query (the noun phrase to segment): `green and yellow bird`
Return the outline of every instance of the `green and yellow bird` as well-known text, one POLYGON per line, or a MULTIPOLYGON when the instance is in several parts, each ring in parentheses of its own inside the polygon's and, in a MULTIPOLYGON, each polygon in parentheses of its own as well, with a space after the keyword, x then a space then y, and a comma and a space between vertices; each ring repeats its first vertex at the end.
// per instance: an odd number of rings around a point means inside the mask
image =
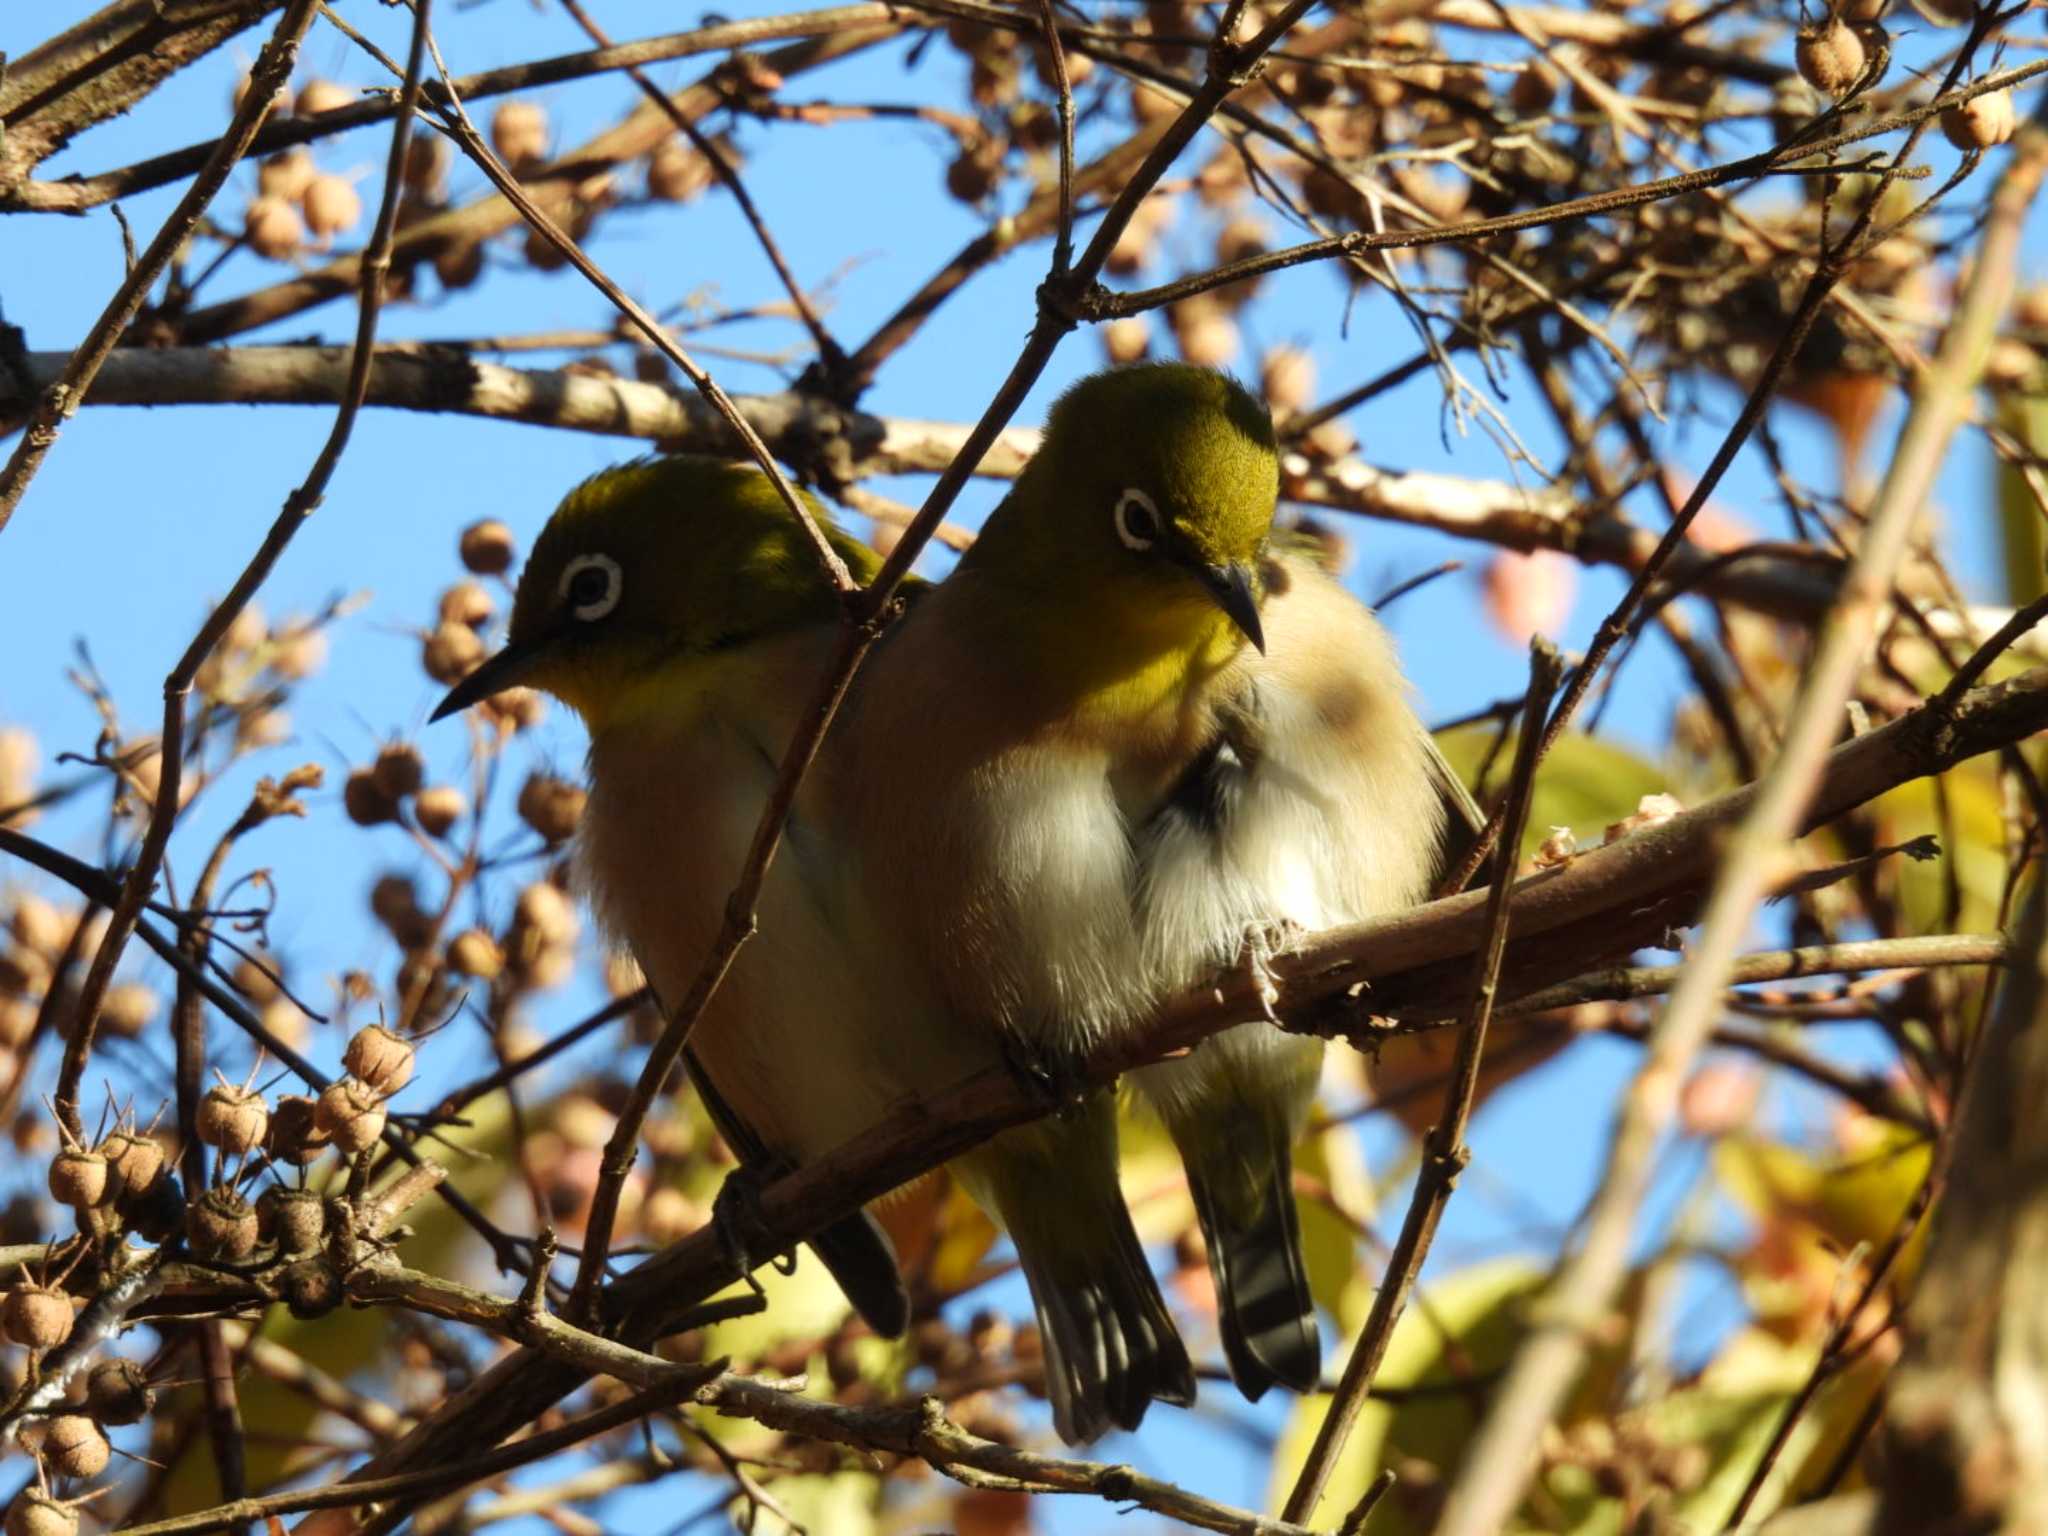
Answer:
MULTIPOLYGON (((605 470, 567 495, 541 535, 519 581, 506 646, 449 693, 436 718, 519 683, 544 689, 573 707, 590 731, 590 796, 576 851, 578 874, 605 931, 635 955, 659 1000, 674 1005, 705 962, 784 752, 830 658, 840 607, 813 547, 767 479, 750 466, 673 456, 605 470)), ((716 1123, 745 1165, 766 1175, 817 1157, 872 1126, 893 1103, 967 1076, 994 1058, 969 1035, 928 1040, 915 1055, 897 1048, 894 1005, 870 984, 868 958, 853 947, 861 914, 848 911, 839 853, 817 822, 815 780, 791 813, 783 845, 759 896, 759 936, 743 948, 691 1037, 691 1072, 716 1123)), ((861 1314, 884 1336, 903 1332, 908 1304, 886 1236, 864 1215, 819 1233, 810 1243, 861 1314)), ((871 574, 876 558, 807 503, 838 554, 858 575, 871 574)))
MULTIPOLYGON (((1056 1063, 1144 1022, 1163 999, 1234 963, 1277 928, 1316 929, 1381 914, 1421 900, 1441 859, 1447 805, 1462 793, 1409 704, 1392 643, 1370 613, 1311 562, 1270 550, 1278 482, 1275 436, 1265 407, 1220 373, 1157 363, 1112 371, 1079 382, 1054 405, 1040 448, 951 577, 916 604, 868 664, 863 706, 847 724, 835 820, 857 848, 864 883, 887 930, 930 973, 953 1014, 993 1022, 1026 1050, 1056 1063)), ((1275 1382, 1312 1390, 1322 1362, 1292 1193, 1291 1156, 1317 1088, 1323 1045, 1256 1022, 1134 1075, 1139 1093, 1162 1117, 1183 1159, 1218 1292, 1220 1331, 1234 1382, 1254 1400, 1275 1382)), ((1048 1232, 1039 1260, 1026 1255, 1052 1358, 1086 1359, 1105 1339, 1098 1320, 1064 1307, 1057 1235, 1048 1232)), ((1098 1137, 1114 1135, 1106 1107, 1089 1106, 1098 1137)), ((1046 1220, 1089 1219, 1076 1208, 1046 1220)))
MULTIPOLYGON (((519 582, 507 645, 443 701, 441 715, 520 682, 543 688, 576 708, 590 730, 590 801, 579 837, 578 868, 605 929, 632 949, 660 999, 679 998, 703 962, 797 718, 812 696, 832 648, 839 600, 785 504, 752 468, 677 457, 607 471, 572 492, 546 527, 519 582)), ((760 897, 758 929, 692 1034, 693 1073, 723 1131, 750 1164, 770 1170, 815 1160, 870 1127, 900 1102, 930 1095, 1008 1060, 996 1030, 947 1012, 931 982, 858 891, 830 808, 842 770, 835 731, 809 774, 760 897)), ((1041 1311, 1085 1320, 1086 1348, 1047 1347, 1058 1426, 1071 1439, 1092 1439, 1112 1423, 1134 1428, 1152 1399, 1192 1401, 1193 1374, 1135 1235, 1117 1183, 1113 1107, 1105 1096, 1083 1112, 1006 1133, 957 1168, 1014 1239, 1041 1311)), ((856 1219, 811 1240, 842 1287, 878 1332, 901 1331, 904 1296, 880 1230, 856 1219)), ((856 575, 871 576, 875 557, 837 531, 808 498, 809 510, 856 575)), ((893 750, 914 759, 927 722, 906 709, 914 724, 893 750)), ((841 716, 865 707, 869 691, 857 687, 841 716)), ((923 856, 916 836, 894 856, 923 856)))

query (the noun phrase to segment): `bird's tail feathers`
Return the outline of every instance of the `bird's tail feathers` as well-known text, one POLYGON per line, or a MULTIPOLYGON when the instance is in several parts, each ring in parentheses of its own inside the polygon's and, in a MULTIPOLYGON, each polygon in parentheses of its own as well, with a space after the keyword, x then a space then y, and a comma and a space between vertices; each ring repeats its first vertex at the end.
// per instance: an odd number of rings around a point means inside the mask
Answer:
MULTIPOLYGON (((1048 1394, 1059 1436, 1070 1445, 1092 1442, 1113 1427, 1136 1430, 1153 1400, 1190 1407, 1197 1391, 1189 1357, 1155 1280, 1115 1178, 1113 1142, 1105 1154, 1091 1144, 1094 1129, 1048 1120, 1025 1131, 1039 1143, 1022 1157, 1004 1155, 1003 1137, 979 1154, 976 1173, 1013 1240, 1032 1295, 1041 1336, 1048 1394), (1047 1135, 1073 1139, 1070 1157, 1044 1145, 1047 1135)), ((1114 1116, 1107 1101, 1097 1113, 1114 1116)))
POLYGON ((1322 1365, 1319 1329, 1302 1253, 1298 1213, 1292 1189, 1292 1158, 1286 1135, 1253 1133, 1248 1144, 1235 1138, 1207 1140, 1203 1145, 1232 1160, 1228 1169, 1206 1167, 1207 1158, 1194 1148, 1182 1147, 1189 1185, 1203 1233, 1217 1296, 1219 1328, 1232 1380, 1246 1398, 1255 1402, 1276 1382, 1303 1393, 1317 1389, 1322 1365), (1242 1159, 1252 1158, 1265 1173, 1246 1188, 1242 1159))

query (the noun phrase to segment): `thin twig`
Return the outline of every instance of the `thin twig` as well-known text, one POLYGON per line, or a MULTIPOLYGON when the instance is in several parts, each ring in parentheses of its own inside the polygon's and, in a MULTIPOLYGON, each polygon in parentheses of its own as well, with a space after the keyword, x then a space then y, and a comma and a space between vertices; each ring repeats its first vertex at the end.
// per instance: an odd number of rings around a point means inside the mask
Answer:
POLYGON ((1285 1521, 1308 1524, 1371 1387, 1455 1185, 1471 1154, 1463 1139, 1476 1093, 1482 1053, 1495 1002, 1508 935, 1509 900, 1514 887, 1521 839, 1533 792, 1543 725, 1564 669, 1556 648, 1540 638, 1532 646, 1529 687, 1505 804, 1504 835, 1488 897, 1479 972, 1467 1021, 1460 1033, 1443 1112, 1425 1139, 1414 1193, 1371 1309, 1283 1510, 1285 1521))
POLYGON ((23 436, 0 473, 0 533, 4 531, 29 484, 100 367, 142 307, 151 286, 193 230, 239 160, 244 156, 270 110, 275 91, 289 79, 300 43, 311 22, 318 0, 292 0, 250 73, 248 89, 223 138, 212 148, 191 185, 127 275, 72 357, 61 379, 43 391, 23 436))

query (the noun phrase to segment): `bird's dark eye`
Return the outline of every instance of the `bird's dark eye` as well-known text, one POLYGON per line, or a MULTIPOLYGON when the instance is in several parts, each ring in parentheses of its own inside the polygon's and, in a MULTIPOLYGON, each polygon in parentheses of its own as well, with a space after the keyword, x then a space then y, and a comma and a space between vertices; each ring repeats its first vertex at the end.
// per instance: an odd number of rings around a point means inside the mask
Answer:
POLYGON ((1119 540, 1130 550, 1142 552, 1150 549, 1159 538, 1161 524, 1156 506, 1149 494, 1133 486, 1123 491, 1114 508, 1114 526, 1119 540))
POLYGON ((603 618, 615 608, 622 593, 622 573, 618 563, 605 555, 591 554, 577 557, 565 567, 559 588, 562 599, 576 619, 587 622, 603 618))

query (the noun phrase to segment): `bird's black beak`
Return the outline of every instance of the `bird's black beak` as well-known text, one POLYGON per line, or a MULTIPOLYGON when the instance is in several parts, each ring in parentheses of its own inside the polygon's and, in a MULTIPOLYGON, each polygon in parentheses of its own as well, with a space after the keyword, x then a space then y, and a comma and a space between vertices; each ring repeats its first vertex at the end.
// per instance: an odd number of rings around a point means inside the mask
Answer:
POLYGON ((1244 563, 1221 565, 1200 564, 1195 572, 1213 599, 1253 646, 1263 654, 1265 645, 1258 605, 1257 587, 1252 569, 1244 563))
POLYGON ((486 660, 475 670, 449 690, 430 716, 430 722, 436 722, 524 682, 548 651, 546 636, 522 643, 511 642, 486 660))

